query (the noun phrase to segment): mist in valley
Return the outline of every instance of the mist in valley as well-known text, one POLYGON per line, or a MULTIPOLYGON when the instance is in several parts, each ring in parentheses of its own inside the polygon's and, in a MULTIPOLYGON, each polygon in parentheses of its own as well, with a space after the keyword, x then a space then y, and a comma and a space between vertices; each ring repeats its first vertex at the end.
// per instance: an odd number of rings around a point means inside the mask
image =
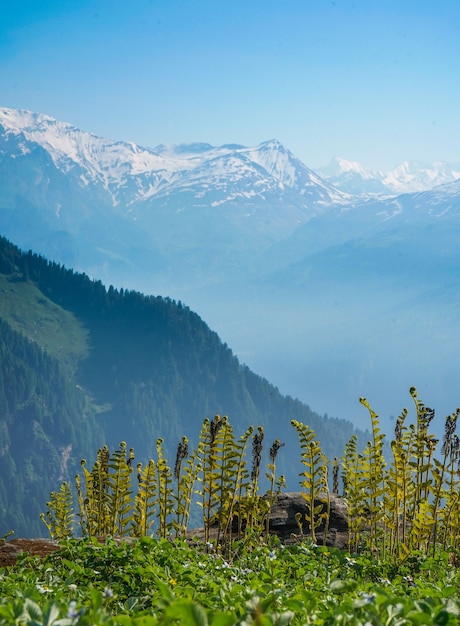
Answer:
POLYGON ((389 283, 385 286, 385 275, 361 279, 354 274, 318 282, 312 277, 296 287, 289 287, 289 274, 286 270, 283 282, 248 281, 197 289, 171 289, 169 295, 180 300, 197 312, 233 351, 242 363, 277 386, 282 393, 300 399, 318 413, 350 420, 359 429, 370 427, 368 411, 358 402, 361 396, 366 397, 380 418, 383 432, 392 438, 395 419, 405 406, 409 411, 409 419, 415 419, 414 403, 409 393, 410 387, 416 386, 421 401, 436 410, 436 418, 432 424, 433 431, 442 436, 445 417, 455 411, 458 404, 458 356, 460 352, 458 304, 452 285, 445 292, 441 287, 437 293, 430 292, 421 279, 417 281, 413 276, 395 285, 392 276, 386 275, 389 283))

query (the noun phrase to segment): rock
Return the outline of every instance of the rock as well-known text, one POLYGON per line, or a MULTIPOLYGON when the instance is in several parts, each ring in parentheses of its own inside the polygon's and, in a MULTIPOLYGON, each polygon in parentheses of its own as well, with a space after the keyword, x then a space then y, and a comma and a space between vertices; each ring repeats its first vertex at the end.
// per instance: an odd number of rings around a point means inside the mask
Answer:
MULTIPOLYGON (((302 533, 296 518, 296 514, 300 513, 303 526, 303 539, 310 536, 308 523, 305 519, 305 515, 308 511, 306 501, 300 492, 289 492, 279 494, 277 500, 272 507, 270 518, 270 531, 278 536, 283 543, 290 543, 302 539, 302 533)), ((332 547, 346 548, 348 541, 348 511, 346 501, 339 496, 330 495, 330 515, 325 545, 332 547)), ((315 531, 318 545, 324 545, 324 522, 315 531)), ((326 497, 315 500, 315 505, 321 505, 326 506, 326 497)))
MULTIPOLYGON (((9 541, 0 542, 0 567, 10 566, 14 564, 21 553, 26 553, 32 556, 36 556, 43 558, 56 551, 60 548, 59 542, 55 540, 43 538, 37 538, 35 539, 13 539, 9 541)), ((113 540, 119 544, 123 542, 131 543, 135 540, 130 537, 114 537, 113 540)), ((99 543, 105 543, 107 537, 97 537, 99 543)))
POLYGON ((27 553, 30 555, 44 557, 59 549, 59 542, 49 539, 36 538, 38 539, 15 539, 5 542, 0 542, 0 567, 10 566, 14 564, 21 553, 27 553))
MULTIPOLYGON (((277 535, 282 543, 291 544, 310 538, 309 527, 304 515, 308 512, 306 500, 300 492, 287 492, 279 494, 276 501, 272 506, 270 517, 269 530, 271 534, 277 535), (299 512, 303 526, 303 534, 295 517, 299 512)), ((315 530, 317 544, 344 549, 348 548, 348 510, 346 502, 343 498, 335 495, 330 495, 330 516, 327 534, 324 543, 324 522, 315 530)), ((205 528, 198 528, 187 533, 189 540, 193 540, 198 545, 204 542, 205 536, 205 528)), ((209 538, 214 541, 217 536, 217 526, 210 528, 209 538)), ((325 496, 315 501, 315 505, 326 504, 325 496)), ((236 539, 236 524, 233 535, 236 539)))

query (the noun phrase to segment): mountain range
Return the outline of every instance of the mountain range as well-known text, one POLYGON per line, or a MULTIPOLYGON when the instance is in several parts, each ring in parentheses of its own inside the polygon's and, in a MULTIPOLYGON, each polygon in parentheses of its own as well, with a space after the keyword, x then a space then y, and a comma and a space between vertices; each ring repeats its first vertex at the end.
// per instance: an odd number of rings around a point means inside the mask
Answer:
POLYGON ((335 156, 329 165, 318 169, 316 173, 345 193, 362 197, 383 196, 391 196, 406 193, 426 191, 434 187, 452 182, 460 178, 460 163, 435 162, 430 164, 416 161, 406 161, 401 163, 394 168, 386 172, 369 170, 359 163, 343 159, 335 156))
POLYGON ((306 402, 315 409, 362 423, 357 398, 363 395, 375 400, 375 409, 389 420, 407 403, 407 389, 413 385, 426 390, 428 402, 445 414, 457 406, 456 393, 459 313, 458 282, 460 262, 456 241, 460 214, 459 166, 452 164, 404 164, 387 173, 370 172, 358 164, 337 160, 332 167, 314 172, 275 139, 251 148, 232 144, 216 147, 204 143, 147 148, 126 142, 106 140, 41 114, 0 108, 0 232, 24 250, 30 249, 109 284, 182 300, 195 311, 233 348, 240 360, 290 394, 306 402))

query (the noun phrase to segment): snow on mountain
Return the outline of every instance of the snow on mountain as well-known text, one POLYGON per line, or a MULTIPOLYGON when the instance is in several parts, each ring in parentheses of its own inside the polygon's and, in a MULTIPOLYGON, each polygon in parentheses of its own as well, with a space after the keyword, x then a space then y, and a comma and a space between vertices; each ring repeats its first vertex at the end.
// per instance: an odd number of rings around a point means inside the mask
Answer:
POLYGON ((363 196, 384 196, 426 191, 436 186, 452 182, 460 177, 460 164, 451 164, 443 162, 437 162, 430 164, 414 161, 406 161, 387 172, 369 170, 359 163, 335 157, 328 165, 317 170, 322 177, 339 189, 347 193, 363 196))
POLYGON ((428 164, 415 161, 410 162, 405 161, 384 175, 383 180, 383 184, 395 193, 404 193, 425 191, 437 186, 452 182, 460 177, 460 164, 450 164, 443 162, 436 162, 432 164, 428 164))
POLYGON ((248 147, 232 144, 215 147, 205 144, 191 144, 171 146, 156 146, 154 152, 181 164, 181 175, 172 180, 170 185, 149 194, 158 197, 180 190, 194 193, 196 198, 205 201, 206 197, 213 196, 211 203, 215 206, 241 199, 253 198, 264 202, 267 198, 267 194, 276 194, 278 203, 280 198, 284 198, 288 203, 306 207, 317 206, 348 202, 348 196, 320 178, 317 174, 307 167, 277 140, 269 140, 255 147, 248 147))
POLYGON ((157 277, 186 283, 214 281, 218 273, 246 272, 256 253, 293 232, 298 226, 338 204, 347 204, 351 199, 308 168, 277 140, 271 140, 254 147, 226 144, 218 147, 203 143, 143 147, 129 142, 107 140, 47 116, 26 111, 0 108, 0 217, 5 235, 22 247, 47 254, 54 259, 110 281, 133 272, 133 267, 157 267, 157 277))
POLYGON ((358 162, 346 160, 339 157, 334 157, 329 164, 330 165, 317 169, 324 177, 328 178, 340 176, 344 174, 356 174, 360 176, 364 179, 371 179, 376 177, 381 173, 374 172, 367 169, 358 162))
POLYGON ((122 204, 129 206, 178 192, 189 191, 199 200, 219 190, 223 193, 213 201, 220 204, 237 199, 257 196, 262 199, 266 193, 295 193, 299 204, 311 203, 328 204, 347 201, 346 195, 338 191, 305 166, 277 141, 269 141, 252 148, 232 144, 216 147, 206 144, 192 144, 173 146, 159 146, 153 149, 141 147, 131 142, 107 140, 80 130, 70 124, 58 121, 48 116, 27 111, 0 108, 0 120, 6 139, 15 137, 22 152, 30 150, 30 144, 37 144, 47 151, 58 169, 66 174, 77 173, 82 185, 101 184, 111 196, 114 205, 122 204))
POLYGON ((175 170, 167 160, 146 149, 139 147, 133 143, 107 140, 82 131, 68 123, 58 121, 46 115, 34 113, 28 111, 0 108, 0 123, 7 139, 14 137, 20 139, 23 152, 31 149, 27 147, 28 143, 37 144, 47 151, 58 169, 66 174, 78 167, 82 184, 101 183, 111 193, 114 204, 118 202, 116 188, 124 185, 128 177, 135 177, 154 172, 175 170))
POLYGON ((367 169, 358 162, 349 161, 335 156, 329 164, 330 165, 317 169, 318 173, 326 180, 339 189, 346 193, 358 196, 366 196, 387 195, 392 192, 383 184, 384 175, 380 172, 375 172, 367 169))
POLYGON ((271 140, 261 144, 256 148, 243 149, 250 157, 254 162, 258 163, 268 172, 284 186, 297 189, 302 195, 306 193, 309 187, 316 186, 317 189, 323 188, 323 201, 342 203, 349 200, 344 193, 341 193, 329 185, 325 185, 325 181, 312 170, 308 168, 277 140, 271 140))

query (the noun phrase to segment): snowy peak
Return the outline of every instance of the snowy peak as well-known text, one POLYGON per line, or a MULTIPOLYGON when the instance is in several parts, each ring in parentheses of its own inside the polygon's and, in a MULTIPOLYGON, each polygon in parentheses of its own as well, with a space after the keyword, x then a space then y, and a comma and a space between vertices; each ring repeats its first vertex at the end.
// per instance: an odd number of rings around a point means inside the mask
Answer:
POLYGON ((387 172, 369 170, 359 163, 335 157, 328 165, 317 170, 321 176, 339 189, 347 193, 364 196, 398 195, 404 193, 427 191, 437 186, 452 182, 460 177, 460 164, 451 164, 444 162, 437 162, 430 164, 413 161, 405 161, 387 172))
POLYGON ((346 174, 355 174, 364 179, 371 179, 377 177, 382 174, 367 169, 362 165, 355 161, 351 161, 338 157, 334 157, 328 165, 318 170, 325 178, 337 177, 346 174))
POLYGON ((375 172, 366 168, 358 162, 345 160, 339 157, 334 157, 329 165, 317 170, 323 178, 342 191, 351 195, 364 196, 387 195, 392 193, 383 183, 383 174, 380 172, 375 172))
MULTIPOLYGON (((133 176, 164 167, 163 158, 132 143, 107 140, 80 130, 70 124, 58 121, 48 116, 27 111, 2 108, 0 112, 0 128, 2 125, 7 138, 13 136, 31 144, 37 144, 47 151, 58 169, 66 173, 77 167, 83 184, 91 182, 101 182, 108 190, 111 185, 122 184, 127 175, 133 176)), ((28 151, 27 143, 21 142, 23 151, 28 151)))
POLYGON ((417 192, 432 189, 433 187, 449 183, 454 181, 460 177, 460 164, 449 164, 445 162, 437 162, 430 164, 414 161, 405 161, 386 174, 383 179, 383 183, 397 193, 417 192))
POLYGON ((246 150, 251 159, 263 167, 268 173, 276 178, 280 183, 289 187, 294 187, 297 181, 299 172, 299 165, 306 169, 278 140, 271 140, 262 143, 255 148, 246 150))

